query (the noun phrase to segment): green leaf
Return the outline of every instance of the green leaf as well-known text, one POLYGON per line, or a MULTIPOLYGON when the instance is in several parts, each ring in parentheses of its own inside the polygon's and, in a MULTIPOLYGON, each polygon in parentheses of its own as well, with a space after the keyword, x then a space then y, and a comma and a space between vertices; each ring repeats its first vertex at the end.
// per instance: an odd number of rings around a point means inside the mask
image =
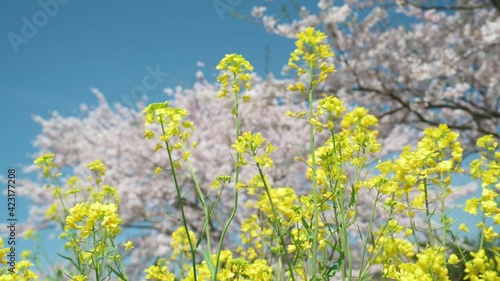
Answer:
POLYGON ((58 253, 57 254, 57 255, 69 261, 78 269, 79 269, 79 268, 78 264, 75 263, 72 258, 62 255, 58 253))
POLYGON ((340 257, 336 262, 335 264, 328 268, 328 270, 326 274, 326 277, 330 278, 334 277, 336 273, 340 268, 341 265, 343 261, 343 257, 340 257))
POLYGON ((356 201, 356 194, 354 184, 351 184, 351 196, 349 204, 349 207, 355 206, 354 205, 356 201))
POLYGON ((306 229, 309 233, 310 232, 310 228, 306 221, 302 216, 301 218, 301 222, 302 220, 303 225, 306 229))
POLYGON ((110 266, 108 266, 108 269, 112 271, 116 276, 124 280, 127 280, 123 274, 119 271, 118 271, 112 267, 110 266))
POLYGON ((210 270, 212 277, 215 272, 215 270, 216 270, 211 258, 211 254, 209 252, 206 248, 202 248, 202 253, 207 266, 210 270))

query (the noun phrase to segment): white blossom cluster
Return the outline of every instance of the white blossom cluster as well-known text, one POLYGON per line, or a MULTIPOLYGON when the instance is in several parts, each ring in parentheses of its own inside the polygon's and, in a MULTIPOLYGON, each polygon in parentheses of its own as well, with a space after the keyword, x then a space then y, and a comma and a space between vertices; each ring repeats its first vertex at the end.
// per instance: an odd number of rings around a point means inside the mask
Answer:
MULTIPOLYGON (((500 10, 493 5, 493 1, 482 0, 468 1, 443 1, 436 3, 429 1, 381 1, 349 0, 338 6, 328 0, 318 1, 319 14, 315 14, 302 7, 297 10, 297 19, 281 23, 277 16, 264 13, 270 10, 260 6, 258 18, 269 32, 292 39, 297 31, 310 26, 325 29, 336 55, 334 59, 337 71, 324 86, 344 101, 367 107, 380 118, 383 137, 390 142, 401 143, 395 137, 407 137, 412 132, 418 133, 424 127, 446 123, 453 129, 461 132, 461 139, 467 148, 473 148, 476 139, 485 134, 493 134, 498 140, 500 132, 500 10)), ((417 139, 412 134, 411 139, 417 139)))

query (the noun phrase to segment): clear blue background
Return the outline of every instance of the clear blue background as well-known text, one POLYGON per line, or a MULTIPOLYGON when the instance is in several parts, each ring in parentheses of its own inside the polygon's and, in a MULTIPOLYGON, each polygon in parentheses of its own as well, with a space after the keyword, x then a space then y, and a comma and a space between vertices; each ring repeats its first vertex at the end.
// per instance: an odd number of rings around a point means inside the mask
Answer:
MULTIPOLYGON (((110 102, 120 101, 124 96, 130 95, 132 88, 142 84, 142 78, 147 74, 146 67, 158 65, 161 71, 170 73, 160 86, 147 93, 151 100, 164 100, 163 87, 181 85, 188 87, 195 81, 196 61, 205 61, 207 66, 203 70, 209 79, 213 68, 224 54, 236 52, 241 53, 253 63, 258 73, 264 74, 265 45, 271 45, 270 71, 278 73, 293 48, 293 42, 267 33, 262 25, 236 18, 227 10, 221 20, 214 7, 214 1, 168 1, 164 0, 132 1, 72 1, 60 6, 58 13, 49 19, 46 25, 38 28, 37 34, 26 44, 18 45, 19 53, 15 53, 7 35, 11 32, 22 36, 23 16, 33 23, 33 16, 43 10, 38 1, 2 1, 0 8, 0 87, 1 105, 0 118, 2 134, 0 150, 2 158, 0 172, 14 166, 32 161, 29 154, 35 152, 30 142, 41 129, 32 119, 32 113, 46 117, 54 110, 64 115, 77 114, 81 102, 93 105, 98 103, 88 87, 98 87, 110 102)), ((232 1, 241 3, 234 6, 234 11, 248 17, 252 5, 264 3, 261 1, 232 1)))

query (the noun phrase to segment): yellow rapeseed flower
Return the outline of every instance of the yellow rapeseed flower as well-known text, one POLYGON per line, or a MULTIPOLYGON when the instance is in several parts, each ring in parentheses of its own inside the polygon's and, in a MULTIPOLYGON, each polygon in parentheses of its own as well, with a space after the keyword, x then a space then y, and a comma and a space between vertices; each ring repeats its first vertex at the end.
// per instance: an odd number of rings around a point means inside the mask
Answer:
POLYGON ((50 176, 50 169, 55 168, 56 166, 54 162, 53 162, 55 154, 53 153, 47 153, 45 154, 40 156, 34 160, 34 164, 37 165, 38 168, 43 170, 42 174, 45 178, 49 178, 50 176))
MULTIPOLYGON (((172 255, 173 257, 177 256, 181 254, 181 252, 188 253, 190 252, 190 248, 189 241, 186 234, 184 227, 180 227, 172 233, 172 236, 170 244, 173 250, 173 254, 172 255)), ((196 243, 196 239, 195 234, 191 231, 189 231, 189 235, 190 237, 191 243, 195 244, 196 243)))
POLYGON ((476 145, 479 147, 485 148, 489 150, 495 150, 498 146, 498 142, 495 142, 493 136, 494 135, 486 135, 478 139, 476 145))
POLYGON ((463 223, 459 225, 459 230, 469 233, 470 232, 465 223, 463 223))
MULTIPOLYGON (((288 63, 288 68, 297 68, 297 75, 300 76, 309 72, 315 77, 311 81, 312 87, 324 81, 330 73, 335 72, 335 66, 332 64, 330 65, 324 60, 330 57, 334 56, 329 44, 325 43, 324 42, 327 37, 324 33, 311 27, 305 29, 297 34, 296 49, 291 54, 288 63), (304 61, 304 67, 298 65, 300 61, 304 61)), ((305 92, 306 90, 304 86, 300 81, 298 83, 290 85, 288 89, 292 91, 296 91, 305 92)))
POLYGON ((156 167, 155 171, 154 172, 155 174, 159 174, 162 170, 162 168, 160 167, 156 167))
POLYGON ((87 163, 87 168, 88 168, 93 171, 100 177, 105 175, 106 169, 106 168, 102 162, 103 161, 97 160, 88 164, 87 163))
POLYGON ((500 237, 500 235, 496 232, 494 230, 492 226, 490 226, 490 227, 483 229, 483 234, 486 241, 491 243, 495 239, 500 237))
POLYGON ((127 241, 124 246, 125 246, 125 250, 127 251, 134 248, 132 241, 127 241))
POLYGON ((233 82, 231 86, 232 91, 236 94, 241 91, 239 83, 244 83, 244 87, 248 90, 250 90, 251 86, 250 82, 251 78, 249 72, 253 71, 253 67, 242 55, 238 54, 226 54, 216 67, 216 69, 221 70, 228 71, 223 73, 217 77, 217 81, 221 83, 222 89, 218 92, 218 97, 221 98, 225 97, 229 92, 227 89, 229 85, 230 79, 233 78, 233 82))
POLYGON ((448 263, 451 264, 456 264, 460 262, 460 261, 456 254, 451 254, 448 260, 448 263))

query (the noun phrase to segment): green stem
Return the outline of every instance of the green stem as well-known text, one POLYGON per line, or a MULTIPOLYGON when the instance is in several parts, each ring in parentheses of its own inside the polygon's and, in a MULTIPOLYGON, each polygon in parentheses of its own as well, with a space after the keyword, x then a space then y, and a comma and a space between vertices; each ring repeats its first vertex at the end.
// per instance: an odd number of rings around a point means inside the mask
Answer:
POLYGON ((408 208, 408 212, 410 220, 410 224, 412 231, 412 237, 413 235, 415 246, 416 244, 417 253, 420 252, 420 244, 418 240, 417 234, 416 224, 414 218, 414 214, 412 210, 411 202, 410 202, 408 193, 406 193, 406 201, 408 208))
MULTIPOLYGON (((207 248, 210 255, 211 257, 211 254, 210 223, 211 217, 210 206, 207 205, 199 184, 199 183, 195 174, 194 171, 193 164, 192 166, 191 161, 187 160, 187 162, 191 175, 192 180, 193 178, 196 194, 202 205, 204 209, 205 216, 205 220, 204 229, 206 234, 207 244, 207 248)), ((201 241, 201 239, 198 240, 201 241)))
MULTIPOLYGON (((340 210, 341 214, 340 219, 341 217, 340 232, 340 238, 343 257, 347 254, 347 260, 349 263, 349 275, 350 273, 349 280, 353 279, 352 278, 352 256, 348 240, 348 217, 347 219, 348 214, 344 206, 345 199, 343 192, 339 192, 336 200, 338 206, 341 206, 340 210)), ((343 276, 344 281, 347 276, 347 269, 345 265, 346 258, 343 258, 343 264, 342 268, 343 276)))
POLYGON ((432 227, 431 222, 431 218, 429 201, 428 194, 428 188, 427 181, 428 180, 424 179, 424 193, 425 199, 426 213, 427 225, 429 237, 429 242, 432 247, 434 246, 433 239, 432 227))
MULTIPOLYGON (((446 192, 446 188, 443 183, 444 179, 443 180, 444 175, 442 172, 440 175, 441 179, 440 183, 441 187, 441 194, 440 198, 441 204, 441 219, 443 224, 442 235, 442 247, 447 250, 447 240, 448 220, 446 214, 445 201, 446 195, 445 197, 446 192)), ((446 269, 447 262, 446 255, 446 251, 443 251, 443 265, 446 269)))
MULTIPOLYGON (((386 229, 387 231, 389 221, 393 218, 394 214, 393 212, 393 208, 390 208, 389 218, 386 222, 378 231, 380 234, 374 242, 374 246, 378 245, 380 244, 380 240, 385 237, 386 229)), ((380 255, 383 250, 383 247, 378 247, 378 249, 374 255, 373 252, 369 254, 368 259, 368 268, 369 268, 373 265, 374 257, 376 257, 380 255)), ((387 277, 386 279, 385 276, 383 280, 387 280, 387 277)), ((394 199, 394 194, 393 197, 394 199)))
MULTIPOLYGON (((316 174, 316 167, 315 148, 314 131, 314 127, 310 122, 309 131, 311 144, 310 145, 310 150, 312 161, 312 172, 313 194, 313 202, 314 206, 313 215, 313 243, 312 247, 313 251, 312 275, 313 279, 316 275, 317 267, 318 237, 318 220, 319 216, 317 183, 316 174)), ((308 90, 309 112, 309 121, 313 116, 312 98, 313 86, 313 66, 312 61, 309 64, 309 85, 308 90)))
MULTIPOLYGON (((220 256, 225 236, 230 225, 234 218, 237 211, 238 201, 238 194, 239 192, 237 188, 236 188, 239 181, 239 175, 240 169, 239 164, 241 157, 241 153, 236 152, 235 179, 234 204, 233 209, 229 218, 223 230, 219 244, 215 268, 215 272, 212 273, 212 280, 215 281, 217 280, 217 276, 220 260, 220 256)), ((234 112, 235 118, 235 131, 236 139, 238 138, 240 133, 239 114, 239 104, 238 93, 234 92, 234 100, 235 108, 234 112)), ((233 85, 237 83, 236 74, 233 74, 233 85)))
POLYGON ((96 263, 95 250, 97 248, 96 241, 96 236, 95 238, 96 233, 94 228, 93 226, 92 233, 92 239, 93 251, 91 257, 92 259, 92 263, 94 267, 94 271, 96 280, 99 281, 99 273, 98 264, 96 263))
MULTIPOLYGON (((181 210, 182 218, 183 225, 185 230, 188 241, 190 247, 193 270, 194 281, 197 281, 196 265, 195 252, 194 246, 190 236, 184 209, 183 200, 181 195, 179 186, 172 157, 168 141, 165 141, 166 148, 168 153, 170 166, 171 166, 172 174, 176 190, 177 196, 179 200, 179 205, 181 210)), ((165 134, 165 129, 162 116, 160 116, 160 122, 163 134, 165 134)))
POLYGON ((65 217, 66 216, 68 215, 68 211, 67 208, 66 208, 61 195, 62 190, 58 187, 55 177, 52 174, 52 172, 49 172, 49 175, 51 180, 55 187, 56 188, 59 190, 58 195, 58 197, 61 203, 65 213, 65 217))
POLYGON ((344 205, 344 192, 338 189, 341 172, 341 161, 340 163, 336 160, 342 161, 342 151, 341 146, 337 147, 337 144, 334 130, 331 128, 330 132, 332 136, 332 142, 334 153, 335 159, 336 173, 336 177, 335 184, 332 191, 335 195, 335 200, 333 205, 337 229, 336 230, 339 236, 338 240, 341 246, 341 251, 339 249, 339 254, 342 260, 342 280, 345 280, 347 274, 345 264, 345 258, 346 242, 344 238, 346 237, 345 233, 346 231, 345 227, 346 223, 346 220, 343 213, 345 212, 344 205), (341 157, 337 159, 337 153, 341 157), (340 216, 341 221, 338 220, 340 216))
POLYGON ((483 228, 481 229, 479 229, 480 235, 480 241, 478 250, 479 249, 483 249, 484 245, 484 239, 485 241, 484 234, 484 230, 485 220, 486 222, 485 218, 486 218, 483 212, 482 218, 482 222, 483 228))
POLYGON ((360 271, 360 275, 359 278, 363 279, 364 271, 366 271, 362 268, 366 265, 364 264, 366 252, 368 248, 368 244, 370 237, 371 232, 372 230, 373 222, 375 217, 375 213, 376 207, 380 198, 380 191, 377 191, 377 194, 375 198, 375 203, 374 201, 370 219, 370 221, 367 230, 367 236, 365 241, 363 241, 363 249, 361 259, 360 271))
MULTIPOLYGON (((281 224, 275 227, 278 233, 280 243, 283 248, 285 261, 288 267, 292 280, 293 281, 295 281, 294 272, 289 259, 283 235, 281 232, 281 224)), ((267 184, 263 173, 261 168, 259 164, 256 164, 259 172, 259 174, 263 182, 265 191, 271 206, 272 211, 275 219, 275 222, 279 222, 277 212, 270 193, 269 188, 267 184)))
POLYGON ((226 235, 228 229, 231 223, 235 216, 237 210, 238 200, 238 192, 236 189, 235 194, 235 199, 233 209, 229 218, 225 226, 221 235, 221 239, 218 246, 217 257, 216 261, 215 270, 212 275, 212 280, 217 280, 217 275, 218 269, 220 262, 220 254, 222 250, 223 242, 224 239, 226 235))

